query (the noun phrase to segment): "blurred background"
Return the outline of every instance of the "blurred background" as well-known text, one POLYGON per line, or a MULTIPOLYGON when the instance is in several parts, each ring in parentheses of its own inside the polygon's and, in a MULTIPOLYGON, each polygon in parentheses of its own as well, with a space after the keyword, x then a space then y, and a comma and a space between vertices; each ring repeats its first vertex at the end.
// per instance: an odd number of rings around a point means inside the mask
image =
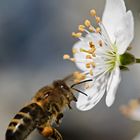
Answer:
MULTIPOLYGON (((39 88, 51 82, 56 79, 60 79, 76 70, 76 66, 73 63, 62 60, 63 53, 70 53, 72 46, 76 40, 71 37, 71 32, 76 31, 78 25, 82 23, 88 17, 90 9, 95 8, 101 17, 105 4, 105 0, 31 0, 0 0, 0 139, 3 140, 7 126, 14 115, 18 111, 27 103, 39 88)), ((122 72, 122 81, 119 87, 114 105, 110 108, 106 107, 104 98, 92 110, 85 112, 78 111, 75 107, 73 110, 67 110, 62 123, 59 129, 65 140, 109 140, 131 140, 140 130, 140 122, 135 122, 127 119, 119 113, 119 107, 121 104, 125 104, 132 98, 140 97, 140 78, 139 74, 140 70, 140 65, 132 65, 129 72, 122 72)), ((131 9, 134 15, 135 25, 135 37, 132 44, 133 48, 132 53, 140 57, 140 38, 139 40, 140 32, 140 0, 125 0, 127 9, 131 9)), ((29 136, 28 140, 46 140, 35 131, 29 136)))

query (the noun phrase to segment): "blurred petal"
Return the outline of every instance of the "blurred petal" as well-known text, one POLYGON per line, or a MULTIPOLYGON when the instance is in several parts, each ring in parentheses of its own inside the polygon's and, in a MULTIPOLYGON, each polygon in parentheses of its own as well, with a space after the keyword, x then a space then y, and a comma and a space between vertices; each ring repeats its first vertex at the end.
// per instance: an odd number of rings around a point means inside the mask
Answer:
POLYGON ((107 83, 108 75, 107 73, 106 75, 102 77, 98 80, 95 82, 93 82, 93 85, 91 87, 84 91, 88 96, 87 97, 81 94, 79 94, 77 103, 76 104, 77 108, 80 110, 84 111, 89 110, 95 106, 101 99, 103 96, 105 92, 106 87, 107 83))
POLYGON ((114 34, 115 30, 118 25, 119 22, 120 24, 120 19, 122 19, 122 18, 126 13, 126 9, 125 5, 124 0, 106 0, 106 4, 102 19, 104 25, 107 31, 112 42, 113 43, 115 42, 115 38, 114 34))
POLYGON ((107 89, 106 104, 109 108, 113 103, 115 99, 115 95, 119 84, 121 79, 120 76, 120 71, 119 67, 116 67, 112 72, 109 78, 107 85, 107 89))
POLYGON ((133 139, 134 140, 140 140, 140 133, 133 139))
POLYGON ((131 11, 128 11, 126 15, 121 19, 121 21, 118 25, 115 32, 116 43, 118 48, 118 52, 119 54, 123 54, 129 46, 129 45, 133 39, 134 37, 134 21, 133 16, 131 11))
POLYGON ((121 106, 120 111, 121 109, 122 114, 123 114, 129 118, 136 121, 140 121, 140 100, 138 99, 133 99, 132 101, 131 99, 128 105, 125 105, 121 106))

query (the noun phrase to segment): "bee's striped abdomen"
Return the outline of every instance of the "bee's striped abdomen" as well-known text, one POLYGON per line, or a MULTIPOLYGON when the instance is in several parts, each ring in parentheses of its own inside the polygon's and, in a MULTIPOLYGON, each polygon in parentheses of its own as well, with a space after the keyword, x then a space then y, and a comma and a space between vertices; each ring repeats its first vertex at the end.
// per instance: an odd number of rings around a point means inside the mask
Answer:
POLYGON ((15 117, 14 117, 10 123, 6 132, 6 140, 23 140, 35 129, 38 122, 38 118, 39 120, 44 114, 42 108, 35 103, 31 103, 33 104, 30 104, 21 109, 18 114, 17 113, 15 117))

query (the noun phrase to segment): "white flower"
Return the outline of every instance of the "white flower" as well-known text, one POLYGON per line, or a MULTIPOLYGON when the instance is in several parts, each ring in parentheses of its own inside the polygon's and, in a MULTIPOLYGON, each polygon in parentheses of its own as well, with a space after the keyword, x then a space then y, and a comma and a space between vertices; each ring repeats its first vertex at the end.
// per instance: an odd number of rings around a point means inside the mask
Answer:
POLYGON ((109 107, 114 103, 116 91, 121 79, 120 73, 121 57, 126 51, 134 36, 134 25, 133 16, 131 11, 126 11, 125 4, 123 0, 106 0, 106 4, 102 19, 102 22, 96 14, 96 10, 91 10, 90 14, 95 18, 99 26, 98 28, 93 27, 90 21, 86 20, 84 24, 79 26, 79 33, 73 33, 73 36, 77 37, 81 40, 75 44, 73 48, 74 52, 74 60, 79 69, 86 73, 86 79, 93 79, 93 81, 89 83, 91 86, 83 91, 89 96, 85 97, 85 96, 81 94, 78 97, 77 108, 81 110, 88 110, 95 106, 100 100, 106 92, 106 105, 109 107))

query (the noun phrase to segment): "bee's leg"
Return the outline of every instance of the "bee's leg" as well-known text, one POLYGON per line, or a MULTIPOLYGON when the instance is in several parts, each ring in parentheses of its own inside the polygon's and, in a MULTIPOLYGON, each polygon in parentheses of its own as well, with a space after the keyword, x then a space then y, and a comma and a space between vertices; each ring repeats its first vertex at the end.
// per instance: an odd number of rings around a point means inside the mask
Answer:
POLYGON ((39 126, 41 127, 38 127, 38 129, 41 135, 44 135, 42 136, 46 137, 50 139, 57 140, 63 140, 62 136, 60 136, 62 135, 58 132, 59 131, 54 128, 50 126, 43 127, 39 126))
POLYGON ((61 120, 63 117, 64 116, 63 113, 59 113, 57 116, 56 120, 56 124, 59 126, 61 122, 61 120))

